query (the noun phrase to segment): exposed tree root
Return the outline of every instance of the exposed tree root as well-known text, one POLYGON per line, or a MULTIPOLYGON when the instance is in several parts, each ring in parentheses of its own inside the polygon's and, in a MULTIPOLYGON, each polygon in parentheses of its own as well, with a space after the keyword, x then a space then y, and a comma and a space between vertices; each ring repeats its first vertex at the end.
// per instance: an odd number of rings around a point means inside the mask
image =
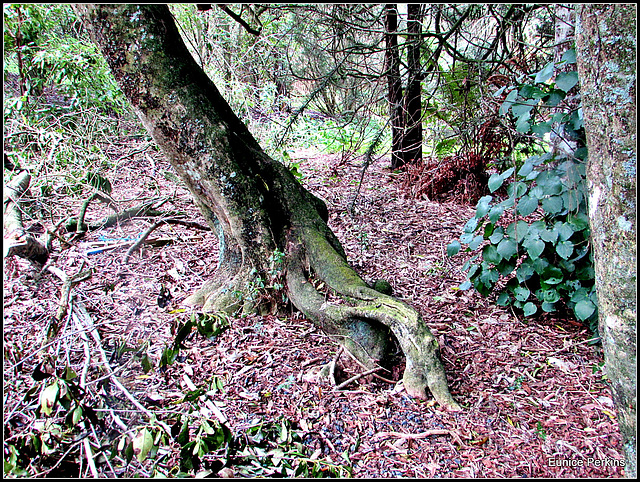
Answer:
POLYGON ((390 341, 389 331, 395 336, 406 357, 406 368, 402 378, 406 392, 417 398, 427 399, 427 388, 440 404, 452 410, 460 410, 459 406, 449 392, 437 342, 415 309, 400 301, 370 288, 355 272, 320 233, 304 228, 299 234, 297 241, 292 240, 289 245, 287 272, 287 288, 293 304, 326 331, 339 337, 344 347, 369 368, 373 368, 387 353, 390 341), (344 296, 345 304, 334 304, 327 301, 324 295, 315 289, 303 267, 308 264, 311 271, 333 289, 344 296))

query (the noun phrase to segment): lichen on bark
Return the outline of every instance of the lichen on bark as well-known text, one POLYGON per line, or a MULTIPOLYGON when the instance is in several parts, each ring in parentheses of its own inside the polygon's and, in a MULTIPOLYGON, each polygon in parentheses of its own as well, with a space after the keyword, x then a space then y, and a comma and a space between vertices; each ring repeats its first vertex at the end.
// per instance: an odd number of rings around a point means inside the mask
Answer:
POLYGON ((636 159, 636 6, 620 4, 606 5, 589 4, 577 6, 576 46, 589 159, 587 166, 590 226, 594 251, 595 278, 599 309, 599 329, 604 350, 607 374, 618 413, 618 419, 623 438, 623 448, 626 460, 625 475, 634 479, 636 472, 636 447, 637 365, 636 350, 637 328, 636 324, 637 308, 636 159))

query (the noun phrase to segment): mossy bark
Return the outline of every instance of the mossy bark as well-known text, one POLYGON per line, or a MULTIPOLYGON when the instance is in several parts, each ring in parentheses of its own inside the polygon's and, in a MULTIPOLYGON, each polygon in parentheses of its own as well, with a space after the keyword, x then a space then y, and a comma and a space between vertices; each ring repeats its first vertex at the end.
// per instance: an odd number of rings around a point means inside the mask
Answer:
POLYGON ((636 478, 636 424, 637 386, 636 327, 637 305, 636 164, 637 147, 636 128, 636 5, 603 5, 590 4, 577 6, 576 42, 578 71, 580 77, 585 129, 589 154, 587 169, 589 198, 589 213, 595 258, 595 275, 599 309, 599 330, 604 350, 607 373, 618 415, 626 461, 625 475, 630 478, 636 478))
POLYGON ((404 386, 412 396, 426 398, 428 388, 441 404, 452 409, 460 409, 449 393, 436 341, 417 312, 406 304, 370 288, 348 264, 340 243, 328 227, 326 205, 302 186, 285 166, 266 155, 246 127, 234 114, 215 86, 190 55, 166 5, 74 5, 75 9, 107 60, 116 79, 146 128, 191 191, 207 222, 219 235, 221 251, 216 277, 185 301, 206 311, 254 310, 254 298, 246 295, 256 279, 269 277, 271 257, 276 250, 285 253, 286 291, 293 304, 326 331, 340 337, 354 354, 365 363, 372 364, 384 356, 391 333, 396 337, 407 358, 404 386), (342 303, 328 303, 311 282, 317 278, 343 297, 342 303))

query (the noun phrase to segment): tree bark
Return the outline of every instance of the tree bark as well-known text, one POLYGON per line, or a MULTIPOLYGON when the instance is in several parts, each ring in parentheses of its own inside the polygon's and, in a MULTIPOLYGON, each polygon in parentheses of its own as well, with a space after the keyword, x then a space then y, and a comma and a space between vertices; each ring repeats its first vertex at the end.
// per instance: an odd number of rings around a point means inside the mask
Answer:
POLYGON ((587 4, 577 6, 577 65, 580 78, 585 127, 589 156, 587 170, 589 201, 589 213, 595 258, 595 277, 599 308, 599 328, 605 355, 606 369, 618 415, 626 461, 625 475, 630 478, 636 477, 636 406, 637 402, 636 335, 636 274, 637 270, 636 203, 636 5, 605 5, 587 4))
POLYGON ((409 395, 425 399, 427 388, 444 407, 460 409, 449 393, 436 339, 413 308, 368 286, 348 264, 340 243, 328 227, 326 205, 302 186, 284 165, 273 160, 263 151, 245 126, 232 111, 215 86, 189 54, 166 5, 85 5, 75 4, 74 8, 105 57, 117 81, 144 125, 190 190, 209 225, 218 233, 221 253, 216 276, 185 302, 209 311, 255 310, 268 297, 255 295, 256 287, 282 267, 286 282, 286 293, 293 304, 326 331, 336 336, 362 361, 371 365, 385 356, 391 332, 395 336, 407 359, 403 382, 409 395), (314 280, 322 280, 338 301, 329 302, 326 293, 314 287, 314 280), (284 266, 278 265, 279 254, 284 256, 284 266))
POLYGON ((404 100, 405 131, 403 139, 403 164, 412 164, 422 159, 422 99, 421 95, 422 85, 421 51, 422 39, 422 12, 423 6, 419 4, 408 4, 407 39, 407 73, 408 77, 404 100))
POLYGON ((400 59, 397 36, 397 24, 398 14, 396 5, 385 5, 385 42, 386 46, 385 55, 385 63, 388 88, 388 99, 392 141, 391 152, 391 168, 396 169, 400 167, 405 163, 402 154, 402 142, 405 123, 404 121, 402 101, 402 85, 400 71, 400 59))

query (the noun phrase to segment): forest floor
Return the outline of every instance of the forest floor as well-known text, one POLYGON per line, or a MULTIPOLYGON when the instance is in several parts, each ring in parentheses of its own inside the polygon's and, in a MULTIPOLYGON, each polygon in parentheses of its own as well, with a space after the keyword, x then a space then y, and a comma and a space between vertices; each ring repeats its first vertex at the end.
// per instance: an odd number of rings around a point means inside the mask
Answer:
MULTIPOLYGON (((144 371, 137 354, 145 351, 156 367, 165 347, 173 342, 176 322, 186 320, 179 303, 215 272, 218 242, 213 233, 174 225, 162 225, 151 237, 172 240, 163 247, 144 247, 123 264, 127 246, 89 254, 100 243, 113 244, 139 235, 156 220, 144 217, 90 233, 64 250, 58 245, 49 263, 70 275, 92 267, 93 275, 72 288, 75 304, 83 303, 96 325, 110 363, 123 385, 144 405, 167 423, 189 407, 183 395, 217 376, 224 386, 213 395, 213 413, 236 434, 256 425, 289 421, 315 458, 351 467, 353 476, 361 478, 416 477, 621 477, 621 441, 611 398, 606 385, 601 347, 588 344, 590 333, 581 323, 555 313, 528 319, 472 291, 460 291, 462 256, 447 258, 446 245, 457 238, 474 208, 453 202, 439 203, 405 196, 399 175, 386 168, 388 161, 378 160, 368 168, 352 215, 347 211, 357 187, 362 159, 340 163, 337 157, 310 152, 293 153, 306 186, 328 203, 331 226, 343 244, 354 267, 368 282, 381 277, 391 283, 395 295, 417 308, 439 342, 452 394, 465 409, 454 414, 442 410, 436 403, 408 398, 401 385, 402 357, 387 381, 365 376, 338 391, 329 379, 317 377, 320 367, 336 359, 335 381, 339 384, 363 370, 299 313, 233 318, 228 329, 211 341, 197 335, 186 340, 177 360, 164 370, 144 371), (159 307, 158 298, 163 285, 172 296, 168 306, 159 307)), ((4 407, 5 443, 35 421, 22 398, 35 383, 31 376, 42 357, 41 345, 60 298, 61 279, 18 258, 8 258, 3 272, 4 334, 4 407)), ((112 195, 125 208, 151 196, 168 199, 161 209, 185 212, 189 220, 205 223, 186 189, 167 179, 171 168, 147 140, 130 138, 103 147, 105 154, 117 163, 112 195)), ((77 331, 71 322, 62 328, 53 347, 80 374, 87 357, 77 331)), ((115 385, 103 382, 100 392, 106 403, 127 409, 117 413, 132 426, 142 421, 115 385)), ((55 212, 77 215, 81 203, 54 192, 55 212)), ((86 379, 105 379, 94 345, 86 379)), ((96 202, 88 209, 88 220, 98 220, 111 212, 96 202)), ((134 460, 120 475, 144 474, 148 467, 134 460)), ((277 470, 255 465, 254 475, 278 474, 277 470)), ((175 464, 175 453, 159 467, 175 464)), ((248 476, 252 472, 237 470, 234 476, 248 476)))

